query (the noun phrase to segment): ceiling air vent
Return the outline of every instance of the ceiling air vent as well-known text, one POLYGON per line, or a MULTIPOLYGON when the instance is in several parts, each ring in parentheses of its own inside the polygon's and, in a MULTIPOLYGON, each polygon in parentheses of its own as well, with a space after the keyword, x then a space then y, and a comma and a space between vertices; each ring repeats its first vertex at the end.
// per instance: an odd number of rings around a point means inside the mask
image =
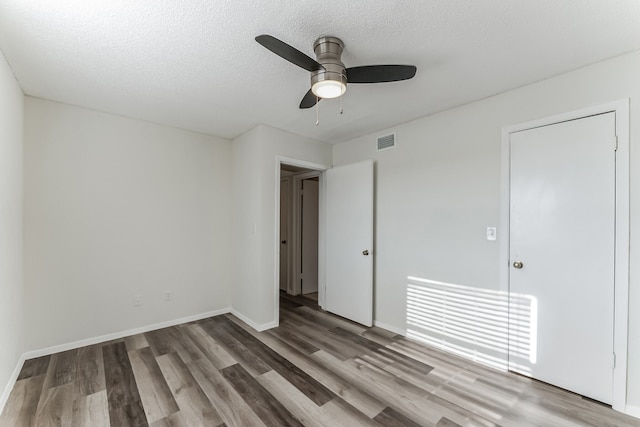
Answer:
POLYGON ((395 142, 396 137, 395 133, 393 133, 388 135, 382 136, 377 139, 377 149, 378 151, 387 149, 392 148, 394 148, 396 144, 396 140, 395 142))

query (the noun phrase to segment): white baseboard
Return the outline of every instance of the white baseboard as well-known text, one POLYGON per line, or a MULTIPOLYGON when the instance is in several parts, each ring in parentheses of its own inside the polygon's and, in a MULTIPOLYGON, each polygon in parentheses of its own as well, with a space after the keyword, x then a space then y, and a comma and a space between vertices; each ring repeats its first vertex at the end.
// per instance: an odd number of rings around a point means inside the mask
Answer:
POLYGON ((377 321, 374 321, 374 326, 390 331, 403 336, 406 336, 406 330, 381 322, 377 321))
POLYGON ((10 377, 8 382, 5 387, 4 390, 0 396, 0 414, 1 414, 8 400, 10 394, 22 368, 25 361, 24 353, 19 359, 15 369, 10 377))
POLYGON ((263 324, 258 324, 241 313, 234 309, 231 309, 231 314, 238 318, 247 324, 254 329, 259 332, 279 326, 277 321, 275 321, 263 324))
POLYGON ((23 356, 23 360, 39 357, 73 349, 96 344, 146 332, 173 326, 227 313, 231 312, 231 308, 224 308, 207 312, 172 320, 123 331, 63 344, 26 352, 23 356))
POLYGON ((640 406, 627 405, 624 412, 628 415, 638 418, 640 418, 640 406))

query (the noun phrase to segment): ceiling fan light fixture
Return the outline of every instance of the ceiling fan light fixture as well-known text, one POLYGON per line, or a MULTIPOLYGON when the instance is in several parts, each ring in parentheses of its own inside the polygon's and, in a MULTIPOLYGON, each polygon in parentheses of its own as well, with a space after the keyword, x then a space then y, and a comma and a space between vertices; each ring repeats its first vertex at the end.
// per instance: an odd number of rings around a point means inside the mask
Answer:
POLYGON ((346 68, 341 59, 344 44, 339 38, 331 36, 323 36, 314 41, 314 51, 316 59, 311 58, 297 49, 278 39, 267 34, 263 34, 255 37, 258 43, 289 62, 311 72, 311 89, 307 91, 299 105, 300 110, 310 108, 323 98, 331 99, 340 97, 345 93, 347 84, 356 83, 383 83, 394 82, 411 79, 415 76, 417 68, 413 65, 369 65, 346 68))
POLYGON ((320 98, 330 99, 332 98, 336 98, 344 94, 346 90, 346 84, 340 81, 334 80, 321 80, 323 81, 318 81, 313 84, 312 89, 313 94, 320 98))

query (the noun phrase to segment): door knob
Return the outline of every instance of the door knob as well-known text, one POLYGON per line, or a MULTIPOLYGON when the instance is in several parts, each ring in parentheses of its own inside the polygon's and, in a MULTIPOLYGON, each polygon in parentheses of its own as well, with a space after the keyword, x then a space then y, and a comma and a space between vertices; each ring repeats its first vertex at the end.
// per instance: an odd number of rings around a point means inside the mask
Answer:
POLYGON ((513 267, 517 269, 522 269, 523 267, 523 263, 520 261, 516 261, 513 263, 513 267))
POLYGON ((365 250, 361 253, 365 256, 368 256, 369 255, 369 251, 368 250, 365 250))

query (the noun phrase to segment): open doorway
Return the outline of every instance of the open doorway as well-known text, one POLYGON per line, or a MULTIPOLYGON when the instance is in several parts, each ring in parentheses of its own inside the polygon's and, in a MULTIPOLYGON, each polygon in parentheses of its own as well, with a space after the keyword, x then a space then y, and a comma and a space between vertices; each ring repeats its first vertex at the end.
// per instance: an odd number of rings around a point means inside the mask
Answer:
POLYGON ((280 167, 280 231, 279 240, 280 244, 279 283, 281 294, 304 297, 313 300, 318 304, 319 288, 319 251, 320 171, 283 163, 280 167))

